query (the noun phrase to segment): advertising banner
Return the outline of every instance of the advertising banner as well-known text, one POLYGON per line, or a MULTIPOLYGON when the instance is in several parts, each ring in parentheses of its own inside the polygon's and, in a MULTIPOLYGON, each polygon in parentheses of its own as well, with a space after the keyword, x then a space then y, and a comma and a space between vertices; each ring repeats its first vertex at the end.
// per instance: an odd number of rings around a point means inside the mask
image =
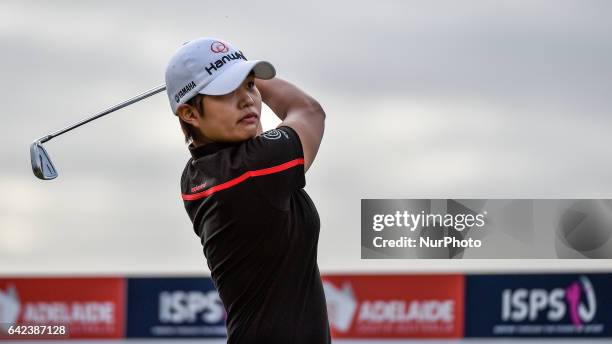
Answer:
POLYGON ((3 339, 39 338, 56 339, 79 338, 122 338, 124 331, 124 279, 120 278, 1 278, 0 283, 0 325, 3 339))
POLYGON ((128 278, 127 332, 126 337, 226 337, 225 323, 226 313, 211 278, 186 277, 184 278, 128 278))
POLYGON ((458 338, 463 335, 463 314, 464 278, 460 275, 327 275, 322 277, 327 303, 331 331, 334 338, 458 338))
POLYGON ((537 275, 526 274, 522 275, 502 275, 466 276, 466 337, 510 337, 514 336, 531 337, 549 336, 554 337, 612 337, 612 274, 553 274, 537 275))

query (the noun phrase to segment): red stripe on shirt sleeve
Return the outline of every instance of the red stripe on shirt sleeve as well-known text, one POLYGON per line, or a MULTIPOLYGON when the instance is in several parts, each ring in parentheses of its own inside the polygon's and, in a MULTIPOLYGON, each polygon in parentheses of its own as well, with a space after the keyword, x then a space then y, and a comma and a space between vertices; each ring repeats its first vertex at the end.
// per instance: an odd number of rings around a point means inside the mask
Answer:
POLYGON ((304 158, 299 158, 286 162, 282 164, 267 168, 257 170, 247 171, 240 176, 218 185, 213 186, 206 190, 195 194, 182 194, 182 199, 188 201, 197 200, 209 196, 219 191, 230 188, 250 178, 277 173, 299 165, 304 165, 304 158))

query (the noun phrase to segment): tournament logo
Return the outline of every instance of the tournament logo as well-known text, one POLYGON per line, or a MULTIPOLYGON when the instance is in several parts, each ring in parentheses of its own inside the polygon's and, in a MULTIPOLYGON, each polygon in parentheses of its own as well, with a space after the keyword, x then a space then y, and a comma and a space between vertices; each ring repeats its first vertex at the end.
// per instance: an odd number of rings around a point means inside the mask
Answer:
POLYGON ((350 283, 344 283, 341 288, 337 288, 332 284, 328 282, 323 282, 323 286, 327 304, 329 318, 331 326, 340 332, 346 333, 349 330, 357 307, 357 303, 350 283))
POLYGON ((211 51, 215 53, 224 53, 228 52, 228 47, 222 42, 218 41, 214 41, 211 45, 211 51))
POLYGON ((514 289, 505 289, 502 293, 502 320, 514 322, 530 321, 531 322, 536 321, 541 317, 545 317, 547 321, 557 322, 569 315, 569 319, 574 326, 579 327, 593 320, 597 310, 597 302, 593 287, 589 279, 585 276, 580 276, 579 280, 572 282, 567 288, 556 288, 549 291, 545 289, 528 289, 524 288, 514 289))
POLYGON ((10 326, 16 324, 21 308, 20 302, 17 293, 17 291, 14 285, 9 285, 6 291, 0 290, 0 328, 6 330, 10 326))
POLYGON ((612 337, 612 310, 609 306, 612 301, 612 274, 596 273, 598 274, 525 274, 503 275, 481 275, 467 276, 466 300, 467 308, 465 328, 467 337, 506 337, 510 336, 529 337, 612 337))
POLYGON ((178 278, 129 278, 128 283, 128 317, 126 337, 148 338, 167 337, 165 338, 208 337, 222 338, 227 336, 225 324, 226 314, 223 304, 211 278, 190 277, 178 278))
POLYGON ((63 325, 68 326, 71 338, 120 338, 123 333, 123 293, 124 287, 123 280, 118 278, 20 278, 18 279, 0 279, 0 326, 4 327, 13 325, 34 326, 63 325))
POLYGON ((365 275, 351 275, 349 276, 324 276, 323 283, 332 336, 336 338, 443 338, 456 338, 461 336, 463 306, 461 298, 463 293, 463 281, 460 276, 441 276, 365 275), (440 287, 431 288, 432 284, 440 287))

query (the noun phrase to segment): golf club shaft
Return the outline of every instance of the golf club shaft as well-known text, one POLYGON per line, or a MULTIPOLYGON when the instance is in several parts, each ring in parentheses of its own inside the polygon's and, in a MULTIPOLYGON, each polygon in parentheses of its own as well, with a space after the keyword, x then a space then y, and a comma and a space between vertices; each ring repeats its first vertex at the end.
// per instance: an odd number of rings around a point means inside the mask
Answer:
POLYGON ((149 97, 162 91, 166 90, 166 85, 161 85, 154 88, 132 98, 120 103, 113 106, 96 114, 91 117, 81 121, 73 125, 46 136, 39 139, 40 143, 46 142, 53 138, 78 127, 91 121, 108 114, 139 101, 149 97))

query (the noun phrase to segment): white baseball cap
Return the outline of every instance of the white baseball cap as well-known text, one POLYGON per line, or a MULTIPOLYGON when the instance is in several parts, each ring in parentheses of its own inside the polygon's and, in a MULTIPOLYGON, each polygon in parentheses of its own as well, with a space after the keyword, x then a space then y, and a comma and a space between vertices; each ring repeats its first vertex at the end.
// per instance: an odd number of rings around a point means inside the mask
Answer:
POLYGON ((252 70, 256 78, 269 79, 275 77, 275 68, 269 62, 258 60, 248 61, 242 52, 236 49, 229 43, 216 38, 204 37, 185 43, 172 57, 167 66, 165 76, 168 97, 171 105, 172 111, 176 114, 178 106, 184 103, 197 94, 214 95, 223 95, 232 92, 241 84, 252 70))

